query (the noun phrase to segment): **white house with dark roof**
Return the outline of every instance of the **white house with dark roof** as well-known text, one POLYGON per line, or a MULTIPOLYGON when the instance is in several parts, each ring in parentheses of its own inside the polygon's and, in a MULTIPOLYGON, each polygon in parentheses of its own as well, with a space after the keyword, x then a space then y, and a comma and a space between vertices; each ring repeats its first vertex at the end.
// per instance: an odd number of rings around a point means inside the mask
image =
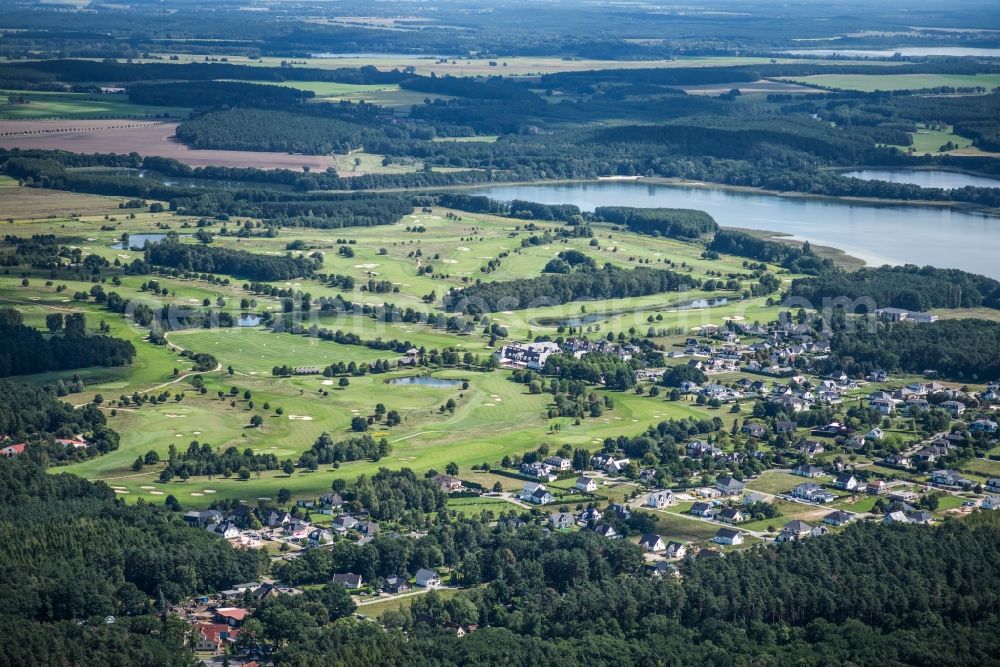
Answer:
POLYGON ((732 528, 722 527, 713 538, 714 542, 725 545, 739 545, 743 543, 744 537, 741 531, 732 528))
POLYGON ((665 551, 666 545, 661 537, 655 534, 644 534, 640 539, 638 543, 640 547, 650 552, 656 552, 665 551))

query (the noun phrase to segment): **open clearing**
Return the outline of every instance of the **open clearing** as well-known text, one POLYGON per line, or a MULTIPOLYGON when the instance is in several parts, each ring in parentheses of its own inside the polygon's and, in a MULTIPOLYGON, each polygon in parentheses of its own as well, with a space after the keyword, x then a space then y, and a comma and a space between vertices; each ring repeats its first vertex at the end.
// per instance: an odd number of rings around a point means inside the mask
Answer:
POLYGON ((57 119, 89 119, 97 118, 134 119, 158 117, 164 115, 175 118, 188 116, 189 109, 174 107, 166 107, 131 104, 124 95, 96 95, 80 93, 64 93, 0 90, 0 96, 15 96, 28 102, 0 104, 0 120, 57 119))
POLYGON ((191 166, 204 166, 253 167, 263 169, 279 169, 302 170, 304 166, 321 171, 336 166, 331 156, 300 155, 272 152, 217 150, 193 150, 174 138, 177 123, 96 120, 92 121, 13 121, 4 125, 0 138, 0 146, 7 148, 63 150, 81 153, 125 153, 136 152, 144 156, 153 155, 176 159, 191 166))

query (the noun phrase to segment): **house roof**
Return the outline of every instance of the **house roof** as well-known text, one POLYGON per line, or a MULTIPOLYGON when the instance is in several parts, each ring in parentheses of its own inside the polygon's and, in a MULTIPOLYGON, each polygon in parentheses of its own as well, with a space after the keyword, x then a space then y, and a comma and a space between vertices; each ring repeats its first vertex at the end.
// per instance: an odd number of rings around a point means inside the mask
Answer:
POLYGON ((783 532, 804 533, 812 530, 812 526, 801 520, 792 520, 783 527, 783 532))
POLYGON ((645 534, 640 538, 639 543, 642 546, 651 547, 655 545, 662 540, 659 535, 653 534, 645 534))
POLYGON ((740 531, 731 528, 727 528, 723 527, 725 528, 720 528, 716 535, 719 537, 730 538, 730 539, 739 535, 740 535, 740 531))
POLYGON ((424 568, 420 568, 415 575, 418 580, 421 579, 427 580, 433 578, 439 578, 438 572, 424 568))
POLYGON ((220 617, 241 621, 250 613, 248 610, 240 608, 221 608, 216 610, 216 614, 220 617))

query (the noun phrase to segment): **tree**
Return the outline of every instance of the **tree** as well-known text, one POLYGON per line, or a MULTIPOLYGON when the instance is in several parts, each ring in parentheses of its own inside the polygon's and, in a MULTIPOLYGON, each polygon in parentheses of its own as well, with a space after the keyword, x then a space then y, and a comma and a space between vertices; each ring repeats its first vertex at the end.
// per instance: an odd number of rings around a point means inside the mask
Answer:
POLYGON ((459 471, 458 465, 454 462, 449 462, 446 466, 445 470, 446 474, 453 476, 457 475, 459 471))
POLYGON ((278 503, 283 505, 288 503, 291 500, 292 494, 290 490, 283 487, 278 490, 277 495, 277 499, 278 503))
POLYGON ((45 320, 46 326, 51 333, 56 333, 61 330, 62 330, 64 322, 64 317, 62 313, 47 314, 45 320))
POLYGON ((367 421, 364 417, 358 416, 354 416, 351 421, 351 430, 358 432, 363 432, 367 430, 368 426, 367 421))
POLYGON ((176 512, 180 512, 182 508, 178 500, 171 494, 166 496, 164 503, 166 507, 172 511, 176 512))
POLYGON ((340 388, 344 388, 348 387, 350 383, 348 378, 346 377, 340 377, 338 381, 338 385, 340 388))
POLYGON ((250 419, 250 426, 255 428, 260 427, 263 423, 263 419, 260 415, 254 414, 250 419))
POLYGON ((294 472, 295 468, 294 463, 290 459, 286 459, 282 466, 282 470, 287 476, 291 476, 294 472))

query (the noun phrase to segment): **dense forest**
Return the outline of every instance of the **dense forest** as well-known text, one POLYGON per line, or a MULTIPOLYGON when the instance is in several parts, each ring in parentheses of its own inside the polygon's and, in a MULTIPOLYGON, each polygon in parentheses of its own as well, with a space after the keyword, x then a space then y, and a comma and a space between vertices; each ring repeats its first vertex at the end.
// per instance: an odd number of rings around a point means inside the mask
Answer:
POLYGON ((225 248, 180 243, 176 237, 169 237, 163 241, 148 245, 145 251, 145 261, 149 264, 174 268, 197 273, 222 274, 231 275, 238 278, 263 281, 284 280, 312 275, 322 264, 322 258, 307 258, 301 255, 270 256, 225 248))
POLYGON ((800 246, 763 239, 748 233, 734 230, 720 230, 714 236, 708 247, 714 251, 748 258, 779 265, 796 273, 814 274, 832 268, 832 261, 822 260, 813 253, 808 242, 800 246))
MULTIPOLYGON (((902 664, 926 666, 992 663, 992 636, 999 627, 991 582, 1000 572, 994 544, 1000 533, 995 515, 985 513, 963 523, 951 522, 935 531, 922 526, 854 525, 837 537, 816 539, 684 564, 681 580, 637 578, 644 562, 638 547, 626 541, 604 540, 588 532, 541 534, 537 528, 491 530, 465 522, 433 532, 446 553, 457 550, 458 574, 466 583, 493 582, 448 600, 434 594, 422 596, 407 610, 385 614, 383 621, 392 628, 388 633, 371 624, 346 621, 311 631, 277 651, 276 665, 313 665, 316 652, 332 663, 349 662, 362 651, 374 663, 463 665, 470 664, 661 664, 902 664), (444 622, 479 625, 479 630, 460 638, 439 628, 444 622)), ((277 645, 266 640, 261 648, 277 645)))
POLYGON ((969 381, 985 381, 1000 376, 1000 323, 981 319, 955 319, 923 324, 905 322, 880 324, 875 330, 859 327, 854 331, 837 332, 831 342, 831 348, 843 365, 852 370, 883 369, 921 374, 925 369, 935 369, 944 377, 969 381))
POLYGON ((24 440, 36 436, 44 442, 54 437, 69 438, 81 433, 88 435, 88 440, 105 440, 117 447, 118 435, 106 426, 107 421, 103 413, 92 403, 77 409, 59 399, 48 389, 13 383, 7 380, 0 380, 0 436, 8 436, 17 440, 24 440))
POLYGON ((609 264, 600 269, 567 273, 546 274, 533 278, 486 283, 482 282, 472 286, 452 291, 443 300, 448 311, 478 314, 566 303, 581 299, 606 299, 639 296, 696 288, 701 284, 698 279, 669 271, 642 267, 626 270, 609 264))
POLYGON ((830 271, 818 276, 793 280, 790 292, 792 296, 805 298, 819 307, 823 299, 835 299, 845 297, 850 299, 871 298, 879 308, 894 307, 920 311, 936 308, 973 308, 977 307, 1000 308, 1000 281, 955 269, 941 269, 928 266, 903 265, 861 269, 853 272, 830 271))
POLYGON ((198 592, 215 591, 240 581, 252 580, 262 571, 266 561, 261 552, 235 549, 203 530, 193 530, 165 509, 145 504, 125 505, 105 483, 92 483, 72 475, 51 475, 25 455, 12 460, 0 457, 0 557, 6 565, 0 575, 0 627, 6 640, 0 643, 0 665, 132 664, 190 665, 192 656, 184 644, 188 626, 179 619, 162 614, 167 604, 198 592))
POLYGON ((636 233, 682 239, 693 239, 718 230, 718 226, 714 219, 704 211, 687 209, 649 208, 639 208, 616 206, 595 207, 594 218, 621 225, 636 233))
POLYGON ((103 335, 87 335, 85 315, 77 313, 68 314, 65 318, 60 314, 54 314, 49 320, 51 336, 47 338, 35 328, 24 325, 21 313, 13 308, 0 309, 0 377, 75 369, 93 366, 128 366, 137 354, 132 342, 103 335))

